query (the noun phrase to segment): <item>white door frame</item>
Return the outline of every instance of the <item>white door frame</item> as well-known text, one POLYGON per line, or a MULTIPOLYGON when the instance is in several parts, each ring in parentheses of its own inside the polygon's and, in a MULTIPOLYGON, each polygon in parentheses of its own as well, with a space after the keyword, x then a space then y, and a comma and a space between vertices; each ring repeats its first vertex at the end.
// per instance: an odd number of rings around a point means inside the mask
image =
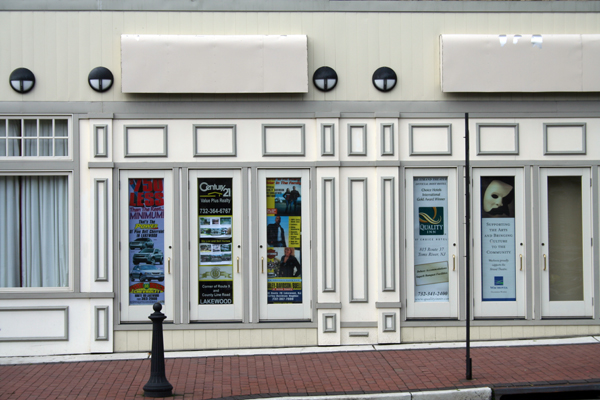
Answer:
MULTIPOLYGON (((190 321, 243 321, 243 278, 245 274, 241 257, 242 236, 243 204, 241 174, 241 170, 189 170, 189 210, 190 220, 189 224, 191 245, 190 250, 190 321), (232 209, 229 215, 214 216, 209 219, 232 218, 230 252, 231 263, 222 262, 223 266, 218 265, 214 270, 220 274, 214 280, 223 279, 225 284, 232 278, 232 299, 214 299, 215 302, 224 301, 220 304, 200 304, 200 271, 201 267, 199 245, 201 241, 199 234, 199 194, 198 181, 203 178, 222 178, 231 179, 231 192, 228 197, 227 189, 215 189, 216 192, 223 192, 223 200, 221 205, 221 196, 215 197, 215 208, 227 207, 227 204, 231 204, 232 209)), ((207 284, 214 285, 210 273, 206 279, 207 284)), ((213 272, 209 268, 204 267, 204 273, 213 272)), ((207 215, 203 217, 208 219, 212 215, 207 215)))
MULTIPOLYGON (((311 304, 312 300, 311 247, 310 182, 310 171, 306 169, 258 169, 258 180, 257 186, 258 193, 259 243, 256 273, 258 277, 259 296, 259 317, 261 321, 276 320, 304 321, 311 320, 312 316, 311 304), (301 269, 302 303, 294 304, 268 304, 268 290, 269 260, 267 252, 270 246, 267 242, 267 178, 301 178, 300 202, 301 214, 301 269)), ((289 229, 285 234, 289 245, 289 229)), ((280 253, 275 257, 282 257, 280 253)))
MULTIPOLYGON (((173 170, 120 170, 119 175, 119 236, 120 246, 119 267, 121 303, 120 319, 124 322, 149 322, 148 316, 153 312, 152 303, 139 305, 130 305, 130 284, 164 284, 164 301, 162 313, 166 315, 168 321, 174 321, 174 286, 172 258, 173 230, 174 217, 173 212, 173 170), (164 209, 163 222, 164 226, 163 263, 155 266, 157 270, 163 269, 164 281, 139 282, 134 276, 131 282, 130 267, 133 267, 133 255, 139 248, 130 249, 129 208, 129 179, 142 179, 163 179, 163 189, 164 209)), ((137 265, 140 266, 145 265, 145 262, 137 265)), ((152 246, 158 248, 161 246, 155 246, 156 242, 152 246)))
MULTIPOLYGON (((525 197, 524 172, 522 168, 473 168, 472 216, 473 248, 474 270, 473 279, 474 316, 484 318, 489 317, 526 318, 526 261, 525 222, 524 211, 525 197), (514 187, 511 192, 514 197, 514 218, 493 218, 491 221, 501 223, 508 220, 508 227, 488 228, 498 230, 498 237, 484 240, 482 230, 482 204, 481 177, 514 177, 514 187), (483 290, 485 286, 489 289, 494 282, 487 281, 485 285, 482 281, 483 277, 482 264, 482 246, 489 249, 485 251, 496 251, 487 247, 497 246, 511 247, 515 250, 507 256, 501 255, 504 249, 498 249, 498 265, 488 267, 501 269, 509 265, 511 270, 514 268, 515 279, 514 283, 515 301, 503 300, 483 300, 483 290), (512 238, 507 238, 501 229, 515 229, 512 239, 515 243, 504 243, 512 238)), ((507 279, 507 282, 500 285, 509 285, 509 292, 512 279, 507 279)), ((504 275, 511 274, 511 271, 497 273, 504 275)), ((499 286, 496 290, 503 291, 499 286)))
POLYGON ((540 168, 540 241, 542 245, 538 247, 538 264, 537 268, 541 276, 541 290, 542 318, 547 317, 553 318, 558 317, 593 317, 593 278, 592 257, 593 251, 592 232, 591 181, 591 172, 589 168, 540 168), (551 244, 548 243, 549 236, 548 231, 548 176, 581 176, 582 212, 583 284, 583 299, 579 301, 550 301, 550 273, 552 266, 552 260, 549 254, 551 244))
POLYGON ((456 168, 445 168, 427 169, 405 168, 406 188, 405 228, 406 236, 406 283, 407 318, 458 318, 458 285, 461 263, 459 258, 458 233, 459 229, 458 222, 457 173, 456 168), (447 263, 448 301, 415 301, 416 294, 415 249, 417 245, 415 235, 415 225, 416 221, 414 184, 415 178, 427 178, 430 177, 447 177, 447 190, 448 208, 444 220, 445 230, 447 237, 447 245, 446 249, 441 248, 433 254, 439 254, 436 264, 447 263), (445 257, 442 261, 438 260, 441 257, 445 257))

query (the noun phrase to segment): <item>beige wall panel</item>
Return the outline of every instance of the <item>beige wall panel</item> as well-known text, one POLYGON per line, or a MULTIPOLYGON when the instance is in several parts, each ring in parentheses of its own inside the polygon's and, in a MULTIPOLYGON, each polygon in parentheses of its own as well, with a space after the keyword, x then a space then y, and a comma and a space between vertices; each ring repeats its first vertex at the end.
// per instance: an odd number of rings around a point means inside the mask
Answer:
MULTIPOLYGON (((25 96, 8 90, 0 92, 0 101, 115 101, 138 100, 144 101, 281 100, 397 101, 484 100, 564 100, 580 98, 572 94, 442 94, 439 83, 438 38, 440 34, 462 33, 479 34, 519 33, 524 34, 551 34, 598 33, 600 26, 600 14, 590 13, 382 13, 305 12, 293 13, 143 12, 4 12, 0 14, 0 47, 5 55, 0 62, 0 75, 7 77, 14 68, 29 67, 36 76, 36 88, 25 96), (309 84, 309 93, 301 95, 125 95, 120 92, 120 34, 230 34, 245 35, 268 34, 307 34, 309 41, 309 80, 317 67, 327 65, 335 69, 339 76, 338 86, 330 93, 320 93, 309 84), (91 69, 100 65, 109 68, 115 75, 115 87, 105 94, 94 93, 86 81, 91 69), (390 93, 381 93, 372 88, 371 75, 376 68, 384 65, 393 68, 399 76, 398 86, 390 93)), ((585 99, 600 99, 600 95, 591 92, 585 99)))
MULTIPOLYGON (((40 82, 42 77, 52 79, 52 59, 47 59, 45 50, 52 42, 51 33, 47 25, 51 24, 53 13, 44 14, 34 12, 33 19, 21 18, 20 23, 24 25, 11 31, 13 38, 16 31, 20 34, 19 41, 13 45, 24 46, 12 69, 23 66, 32 70, 36 77, 36 84, 34 90, 28 94, 27 100, 34 101, 38 101, 47 98, 46 92, 49 82, 40 82), (23 31, 27 27, 33 35, 33 38, 23 31), (37 54, 39 57, 33 57, 32 54, 37 54), (33 24, 28 26, 24 24, 33 24)), ((23 17, 27 15, 20 15, 23 17)))
MULTIPOLYGON (((89 64, 91 48, 90 44, 90 19, 91 13, 87 12, 81 12, 78 18, 69 18, 69 23, 73 25, 73 37, 70 41, 74 47, 70 50, 73 54, 73 64, 72 68, 77 71, 70 76, 78 76, 76 83, 71 79, 69 83, 69 90, 74 101, 87 98, 91 100, 95 98, 92 90, 88 91, 83 85, 78 84, 83 76, 87 81, 87 75, 85 72, 89 64)), ((107 68, 112 68, 112 65, 106 65, 107 68)), ((115 16, 110 16, 111 22, 115 16)))

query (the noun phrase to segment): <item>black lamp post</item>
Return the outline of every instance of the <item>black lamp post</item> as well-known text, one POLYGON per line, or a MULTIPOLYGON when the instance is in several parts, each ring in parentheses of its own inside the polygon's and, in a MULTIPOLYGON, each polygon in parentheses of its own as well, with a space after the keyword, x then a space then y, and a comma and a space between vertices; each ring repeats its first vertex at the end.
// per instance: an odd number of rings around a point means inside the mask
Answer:
POLYGON ((35 85, 35 77, 33 73, 29 69, 25 68, 17 68, 11 73, 9 78, 9 82, 11 86, 15 91, 19 93, 24 94, 32 90, 35 85))
POLYGON ((143 388, 145 397, 168 397, 172 396, 172 391, 173 387, 167 380, 165 372, 164 349, 162 321, 167 318, 161 311, 162 307, 158 302, 153 305, 154 312, 148 318, 152 320, 153 326, 151 364, 151 377, 143 388))

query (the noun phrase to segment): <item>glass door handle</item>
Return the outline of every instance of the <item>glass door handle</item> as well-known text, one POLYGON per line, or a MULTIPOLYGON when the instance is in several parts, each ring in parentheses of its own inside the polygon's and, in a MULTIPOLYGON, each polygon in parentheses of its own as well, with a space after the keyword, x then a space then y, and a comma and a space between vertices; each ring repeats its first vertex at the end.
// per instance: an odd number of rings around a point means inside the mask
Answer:
POLYGON ((261 257, 261 273, 265 274, 264 273, 264 257, 261 257))
POLYGON ((241 258, 237 257, 237 273, 240 273, 240 259, 241 258))
POLYGON ((456 264, 455 259, 455 255, 453 255, 453 271, 455 271, 456 264))
POLYGON ((171 259, 172 258, 168 257, 168 274, 171 274, 171 259))

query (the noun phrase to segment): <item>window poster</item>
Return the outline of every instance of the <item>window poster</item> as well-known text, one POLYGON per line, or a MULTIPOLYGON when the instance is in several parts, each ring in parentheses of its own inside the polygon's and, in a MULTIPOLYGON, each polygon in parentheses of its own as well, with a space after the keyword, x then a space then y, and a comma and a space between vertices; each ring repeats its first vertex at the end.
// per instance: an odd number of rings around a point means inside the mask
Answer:
POLYGON ((212 305, 233 304, 233 237, 232 233, 233 223, 233 217, 232 178, 199 178, 197 182, 198 186, 198 208, 199 240, 198 244, 199 258, 199 305, 212 305))
POLYGON ((164 280, 165 276, 164 265, 164 212, 163 179, 129 179, 129 275, 130 279, 129 292, 129 305, 150 305, 158 302, 164 305, 164 280))
POLYGON ((482 301, 516 301, 515 216, 514 193, 514 176, 508 177, 481 177, 481 230, 482 288, 482 301))
POLYGON ((448 177, 415 177, 414 181, 415 245, 414 251, 415 277, 415 302, 449 302, 448 235, 447 219, 448 211, 448 177))
POLYGON ((267 206, 267 270, 268 304, 302 303, 301 232, 301 178, 267 178, 266 190, 267 206))

